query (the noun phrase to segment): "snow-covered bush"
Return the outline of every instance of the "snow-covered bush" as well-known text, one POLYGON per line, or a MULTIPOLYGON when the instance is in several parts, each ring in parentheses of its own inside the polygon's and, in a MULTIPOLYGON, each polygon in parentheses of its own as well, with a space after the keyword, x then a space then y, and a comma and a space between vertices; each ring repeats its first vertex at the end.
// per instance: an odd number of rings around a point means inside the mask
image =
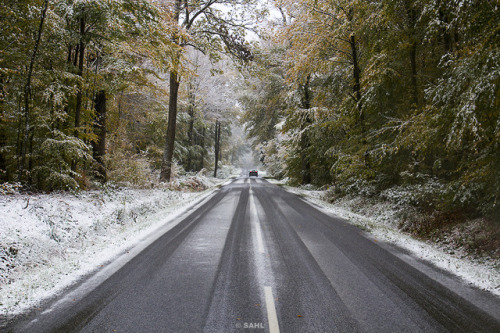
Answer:
POLYGON ((241 171, 240 169, 234 166, 230 165, 222 165, 218 168, 217 177, 217 178, 224 179, 225 179, 239 175, 241 171))
POLYGON ((85 182, 84 174, 80 173, 76 167, 77 163, 83 164, 84 162, 93 163, 90 147, 82 140, 56 130, 52 132, 52 137, 44 140, 36 151, 34 158, 37 162, 34 167, 32 173, 33 182, 37 188, 45 191, 64 190, 74 190, 80 188, 85 182))
POLYGON ((13 194, 17 194, 22 187, 23 186, 19 183, 0 183, 0 195, 13 194))
POLYGON ((108 175, 108 180, 115 183, 125 185, 137 187, 150 187, 154 180, 149 160, 142 154, 129 156, 125 152, 121 152, 117 152, 111 153, 109 158, 107 159, 108 175))
POLYGON ((446 186, 434 178, 427 178, 426 180, 420 183, 394 186, 384 190, 380 193, 380 197, 383 199, 398 205, 410 205, 416 207, 427 208, 431 207, 438 208, 440 202, 442 202, 446 191, 446 186))

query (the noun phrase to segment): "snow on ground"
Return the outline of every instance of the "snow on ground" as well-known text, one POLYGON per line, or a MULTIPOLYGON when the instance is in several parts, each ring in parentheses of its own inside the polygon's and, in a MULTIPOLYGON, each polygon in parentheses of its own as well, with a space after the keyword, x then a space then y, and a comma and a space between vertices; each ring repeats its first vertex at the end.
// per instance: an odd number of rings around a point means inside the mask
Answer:
MULTIPOLYGON (((216 179, 198 176, 179 178, 165 188, 151 189, 106 188, 96 191, 90 191, 73 194, 66 193, 27 195, 22 194, 0 195, 0 316, 11 316, 23 312, 60 293, 84 276, 113 261, 116 257, 149 238, 160 228, 164 232, 174 226, 174 219, 189 207, 211 194, 215 187, 227 181, 222 178, 216 179), (199 192, 186 191, 186 188, 199 188, 200 185, 209 189, 199 192)), ((239 175, 239 170, 224 170, 226 176, 239 175)))
POLYGON ((331 204, 323 200, 326 191, 318 191, 305 187, 301 188, 286 186, 284 181, 278 181, 269 178, 270 182, 281 185, 288 191, 299 195, 315 205, 320 207, 326 212, 342 218, 368 232, 376 239, 391 243, 408 250, 418 258, 430 262, 436 266, 457 275, 470 284, 500 296, 500 264, 492 259, 485 258, 481 260, 468 257, 462 252, 458 250, 453 254, 449 254, 437 244, 418 240, 398 230, 399 222, 397 216, 398 211, 396 207, 384 203, 365 205, 362 199, 358 198, 343 199, 331 204), (356 213, 352 210, 356 206, 356 213))

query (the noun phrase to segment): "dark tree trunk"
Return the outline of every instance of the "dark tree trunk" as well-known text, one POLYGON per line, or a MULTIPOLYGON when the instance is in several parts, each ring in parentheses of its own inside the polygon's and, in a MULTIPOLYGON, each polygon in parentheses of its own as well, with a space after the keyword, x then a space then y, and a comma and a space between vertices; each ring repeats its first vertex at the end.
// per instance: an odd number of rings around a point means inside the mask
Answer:
MULTIPOLYGON (((4 154, 4 148, 7 144, 7 136, 5 131, 0 131, 0 182, 4 182, 9 180, 9 176, 7 170, 7 161, 4 154)), ((0 76, 0 110, 4 110, 4 99, 5 93, 4 82, 3 77, 0 76)), ((3 117, 0 117, 0 128, 3 128, 5 123, 3 117)))
MULTIPOLYGON (((20 95, 17 102, 18 106, 18 126, 17 130, 16 147, 16 156, 21 156, 22 148, 22 138, 24 137, 23 128, 23 115, 22 108, 23 100, 24 96, 20 95)), ((18 163, 20 163, 19 160, 18 158, 18 163)))
POLYGON ((413 102, 418 108, 419 104, 419 98, 417 72, 417 43, 416 30, 417 18, 418 20, 416 9, 412 8, 410 4, 406 3, 406 7, 408 18, 408 23, 410 46, 409 54, 410 60, 411 73, 412 95, 413 102))
MULTIPOLYGON (((80 19, 80 42, 78 50, 79 50, 78 59, 78 73, 77 71, 78 76, 82 77, 83 75, 84 58, 85 48, 84 38, 85 32, 85 19, 82 12, 82 16, 80 19)), ((81 84, 80 84, 77 95, 76 99, 75 116, 75 129, 74 133, 75 137, 79 137, 79 129, 80 125, 82 104, 83 96, 83 88, 81 84)))
POLYGON ((221 124, 219 120, 216 120, 215 127, 215 154, 214 177, 217 177, 218 165, 220 153, 220 149, 221 131, 221 124))
MULTIPOLYGON (((301 179, 302 184, 310 184, 312 179, 311 178, 311 168, 310 161, 308 155, 308 150, 310 146, 309 138, 307 132, 303 130, 308 126, 309 126, 311 122, 308 112, 305 117, 301 122, 301 128, 302 132, 301 141, 301 179)), ((311 107, 311 103, 310 80, 310 75, 306 78, 306 82, 303 87, 303 93, 302 108, 308 111, 311 107)))
POLYGON ((195 116, 194 112, 195 104, 195 96, 193 91, 192 90, 192 86, 190 83, 189 88, 189 106, 188 113, 190 118, 189 121, 188 134, 189 148, 187 164, 187 170, 189 171, 193 171, 194 167, 193 166, 193 159, 194 137, 194 124, 195 116))
POLYGON ((188 135, 189 147, 187 163, 187 170, 189 171, 193 171, 193 159, 194 139, 194 115, 190 113, 189 112, 190 118, 189 122, 188 135))
MULTIPOLYGON (((361 88, 360 79, 361 81, 361 72, 359 62, 359 54, 357 46, 357 42, 353 33, 350 37, 351 54, 353 67, 353 80, 354 78, 353 92, 356 103, 358 115, 358 123, 360 127, 361 133, 361 144, 365 146, 367 143, 367 133, 365 119, 365 115, 363 110, 361 88)), ((368 148, 364 154, 364 162, 365 166, 369 167, 369 153, 368 148)))
POLYGON ((29 157, 28 164, 28 184, 32 184, 32 173, 34 161, 32 157, 31 159, 31 156, 33 156, 34 142, 34 134, 35 134, 33 130, 30 131, 29 146, 29 153, 30 159, 29 157))
POLYGON ((106 115, 107 117, 106 108, 106 94, 104 90, 102 90, 97 93, 95 100, 95 104, 96 118, 94 124, 94 131, 97 136, 97 141, 92 143, 93 149, 93 156, 96 163, 96 178, 103 183, 105 183, 107 179, 107 175, 104 160, 105 155, 106 151, 106 115))
POLYGON ((446 2, 443 3, 441 2, 438 3, 439 9, 439 18, 442 22, 442 26, 441 30, 443 42, 443 46, 445 54, 451 52, 452 50, 452 38, 449 30, 447 26, 449 23, 449 15, 448 10, 446 7, 446 2))
MULTIPOLYGON (((83 70, 85 50, 84 36, 85 34, 85 18, 83 13, 84 9, 82 7, 82 11, 80 21, 80 42, 78 46, 78 52, 75 52, 75 63, 78 57, 78 66, 77 75, 83 78, 83 70)), ((76 98, 75 115, 74 131, 74 135, 77 139, 79 136, 79 131, 81 115, 82 104, 83 96, 83 87, 80 82, 76 98)), ((74 159, 71 164, 71 170, 76 173, 78 161, 74 159)))
POLYGON ((80 52, 79 53, 80 48, 80 44, 78 44, 75 49, 75 52, 73 62, 73 66, 76 68, 78 64, 78 56, 80 52))
MULTIPOLYGON (((71 68, 71 66, 73 63, 73 46, 70 44, 68 44, 68 49, 67 62, 69 67, 71 68)), ((68 114, 69 116, 70 112, 69 107, 67 103, 64 107, 64 110, 67 116, 68 114)), ((78 53, 78 44, 75 48, 75 64, 72 66, 76 67, 76 63, 77 59, 76 53, 78 53)), ((65 127, 69 127, 68 122, 68 120, 65 120, 63 126, 65 127)), ((60 129, 59 124, 59 120, 57 128, 60 129)))
POLYGON ((410 48, 410 56, 411 72, 412 94, 413 102, 418 108, 419 104, 418 90, 417 73, 416 52, 416 44, 417 43, 413 42, 410 48))
POLYGON ((202 151, 199 163, 199 170, 202 170, 204 167, 204 163, 206 152, 205 147, 205 143, 206 129, 207 128, 203 127, 200 142, 201 151, 202 151))
POLYGON ((31 97, 31 83, 33 70, 35 61, 38 51, 39 47, 45 19, 49 1, 45 0, 41 13, 41 17, 37 37, 34 48, 31 58, 28 71, 27 76, 26 84, 24 90, 24 109, 25 123, 24 136, 21 149, 21 160, 18 166, 18 181, 22 182, 25 164, 26 162, 26 152, 28 144, 29 139, 30 125, 30 111, 29 104, 31 97))
POLYGON ((353 78, 354 80, 353 91, 357 107, 359 114, 359 120, 364 130, 364 116, 362 111, 361 90, 360 79, 361 73, 359 65, 358 53, 356 41, 355 36, 351 34, 350 39, 351 53, 353 68, 353 78))
MULTIPOLYGON (((175 137, 177 113, 178 93, 180 83, 180 79, 178 71, 178 64, 180 60, 180 55, 177 55, 176 62, 178 63, 170 71, 170 94, 169 99, 168 122, 166 138, 166 144, 162 160, 160 175, 160 181, 165 182, 170 182, 171 178, 172 165, 175 142, 175 137)), ((179 22, 182 0, 175 0, 174 17, 175 22, 179 22)), ((180 43, 180 36, 174 36, 173 40, 179 45, 180 43)))
POLYGON ((7 170, 7 165, 5 157, 3 152, 3 148, 6 146, 7 142, 7 137, 3 131, 0 134, 0 182, 5 182, 9 180, 9 176, 7 170))
MULTIPOLYGON (((361 131, 361 144, 366 146, 367 142, 366 135, 366 131, 365 114, 363 110, 363 103, 361 99, 361 70, 359 66, 359 57, 358 48, 356 44, 356 39, 353 33, 350 40, 353 72, 354 84, 352 89, 353 91, 358 113, 358 121, 361 131)), ((364 158, 365 166, 369 167, 370 163, 370 158, 368 148, 364 154, 364 158)))
POLYGON ((178 75, 173 69, 170 73, 170 89, 169 104, 168 123, 166 139, 166 149, 165 147, 162 163, 160 177, 160 181, 166 182, 170 182, 171 178, 172 163, 174 151, 175 139, 176 124, 177 110, 178 92, 180 83, 179 80, 178 75))
POLYGON ((68 46, 68 52, 67 63, 70 64, 72 60, 72 46, 70 43, 68 46))
POLYGON ((310 144, 307 135, 303 135, 301 139, 302 152, 301 153, 302 157, 301 162, 302 160, 301 173, 301 183, 305 185, 306 184, 310 184, 311 182, 311 167, 310 162, 308 156, 307 147, 308 149, 310 144))

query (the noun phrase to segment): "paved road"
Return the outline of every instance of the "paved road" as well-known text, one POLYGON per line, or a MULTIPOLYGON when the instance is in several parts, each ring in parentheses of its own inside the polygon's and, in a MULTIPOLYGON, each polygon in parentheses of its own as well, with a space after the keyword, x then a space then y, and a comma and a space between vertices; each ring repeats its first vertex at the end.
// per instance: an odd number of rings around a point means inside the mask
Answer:
POLYGON ((498 298, 466 286, 457 279, 419 261, 403 251, 375 241, 356 228, 339 219, 326 215, 301 199, 262 179, 243 177, 222 188, 206 202, 86 295, 74 299, 56 302, 20 321, 12 330, 26 332, 308 332, 500 332, 500 302, 498 298))

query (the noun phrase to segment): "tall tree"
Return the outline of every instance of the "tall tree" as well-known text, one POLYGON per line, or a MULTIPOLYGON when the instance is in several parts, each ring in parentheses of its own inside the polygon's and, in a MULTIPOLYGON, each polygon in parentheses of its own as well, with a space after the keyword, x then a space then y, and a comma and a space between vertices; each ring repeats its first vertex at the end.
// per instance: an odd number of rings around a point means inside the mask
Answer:
POLYGON ((105 90, 100 90, 97 94, 95 98, 95 105, 96 117, 94 125, 95 128, 94 131, 96 134, 96 140, 92 143, 93 149, 93 157, 97 165, 96 172, 96 178, 101 182, 105 183, 107 179, 106 169, 104 161, 105 156, 106 152, 106 116, 107 118, 106 109, 106 94, 105 90))

